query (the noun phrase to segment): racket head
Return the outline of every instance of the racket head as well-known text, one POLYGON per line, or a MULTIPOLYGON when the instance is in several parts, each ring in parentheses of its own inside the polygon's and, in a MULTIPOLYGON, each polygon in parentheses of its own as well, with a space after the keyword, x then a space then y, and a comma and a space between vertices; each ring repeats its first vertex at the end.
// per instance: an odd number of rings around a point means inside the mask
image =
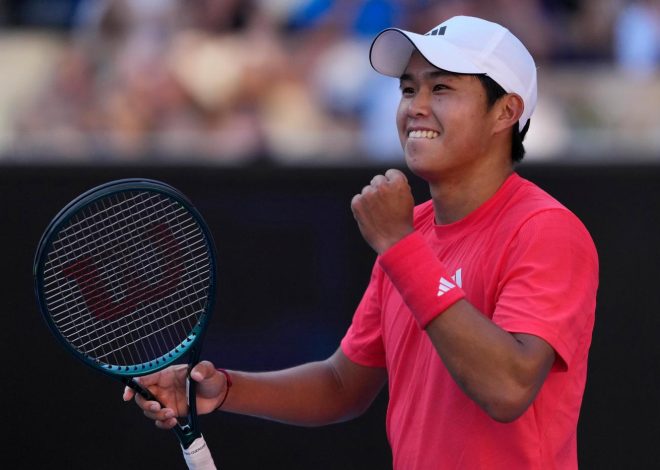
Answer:
POLYGON ((123 377, 136 377, 161 370, 189 353, 192 362, 198 361, 201 342, 214 309, 216 278, 216 251, 211 232, 199 212, 183 194, 171 186, 156 180, 131 178, 112 181, 93 188, 71 201, 50 222, 39 242, 33 264, 34 286, 39 309, 49 328, 67 350, 87 365, 107 374, 123 377))

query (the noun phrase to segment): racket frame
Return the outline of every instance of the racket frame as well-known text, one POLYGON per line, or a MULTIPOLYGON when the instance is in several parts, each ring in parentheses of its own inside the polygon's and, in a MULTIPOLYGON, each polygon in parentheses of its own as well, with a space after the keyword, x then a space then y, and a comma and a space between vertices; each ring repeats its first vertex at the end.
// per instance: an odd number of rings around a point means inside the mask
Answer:
POLYGON ((201 434, 197 425, 196 399, 196 383, 189 378, 190 369, 199 361, 202 341, 215 306, 217 271, 216 263, 217 255, 213 237, 204 219, 188 198, 172 186, 157 180, 141 178, 124 178, 99 185, 84 192, 65 205, 50 222, 40 239, 33 264, 34 287, 39 309, 49 328, 57 340, 71 353, 89 367, 115 378, 133 389, 146 399, 158 401, 156 397, 138 383, 134 378, 159 371, 174 363, 184 355, 188 354, 187 400, 189 409, 187 423, 180 423, 173 428, 183 448, 187 449, 201 434), (127 191, 149 191, 159 193, 175 200, 185 208, 200 228, 207 243, 210 269, 210 286, 205 311, 201 314, 198 322, 187 337, 181 343, 159 358, 139 365, 122 366, 103 364, 91 359, 76 349, 63 337, 48 311, 43 286, 43 272, 47 254, 52 246, 54 235, 58 234, 63 225, 67 224, 73 216, 98 200, 112 194, 127 191))

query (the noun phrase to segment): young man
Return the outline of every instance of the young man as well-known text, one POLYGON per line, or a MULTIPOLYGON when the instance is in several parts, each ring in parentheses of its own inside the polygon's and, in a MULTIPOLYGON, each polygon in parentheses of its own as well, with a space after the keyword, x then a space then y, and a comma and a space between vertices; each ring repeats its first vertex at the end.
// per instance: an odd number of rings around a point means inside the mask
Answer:
MULTIPOLYGON (((416 207, 404 174, 394 169, 375 177, 350 203, 362 236, 378 254, 369 284, 341 346, 328 360, 268 373, 218 372, 209 361, 196 365, 190 376, 199 383, 198 411, 205 413, 216 408, 301 425, 320 425, 349 419, 365 411, 387 380, 390 400, 387 415, 387 433, 393 451, 394 469, 577 469, 577 422, 586 378, 587 358, 593 326, 598 275, 597 255, 592 240, 581 222, 556 200, 515 173, 512 165, 523 156, 521 143, 536 102, 536 69, 533 59, 520 41, 500 25, 470 17, 453 17, 424 35, 388 28, 375 39, 369 56, 376 71, 401 79, 401 100, 396 120, 408 168, 428 183, 432 199, 416 207)), ((160 428, 170 429, 184 409, 185 367, 174 367, 141 380, 167 407, 136 397, 136 402, 160 428)), ((130 400, 135 395, 128 389, 123 398, 130 400)))

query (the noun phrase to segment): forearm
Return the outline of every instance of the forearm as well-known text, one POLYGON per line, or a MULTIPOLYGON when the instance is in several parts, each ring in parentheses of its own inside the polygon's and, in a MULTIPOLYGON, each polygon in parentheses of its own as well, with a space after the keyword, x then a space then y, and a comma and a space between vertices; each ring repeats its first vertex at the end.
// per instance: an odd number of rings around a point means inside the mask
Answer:
POLYGON ((307 426, 318 426, 348 420, 360 414, 367 408, 382 386, 385 379, 385 372, 360 368, 360 374, 352 374, 358 366, 345 364, 347 360, 339 351, 326 361, 314 362, 288 369, 274 372, 245 372, 229 371, 233 383, 226 401, 222 407, 224 411, 254 416, 286 423, 307 426))
POLYGON ((487 318, 466 301, 462 300, 452 306, 428 324, 426 331, 440 357, 457 384, 492 417, 500 421, 511 421, 524 412, 535 397, 554 361, 554 351, 545 341, 532 335, 512 334, 502 329, 487 318))

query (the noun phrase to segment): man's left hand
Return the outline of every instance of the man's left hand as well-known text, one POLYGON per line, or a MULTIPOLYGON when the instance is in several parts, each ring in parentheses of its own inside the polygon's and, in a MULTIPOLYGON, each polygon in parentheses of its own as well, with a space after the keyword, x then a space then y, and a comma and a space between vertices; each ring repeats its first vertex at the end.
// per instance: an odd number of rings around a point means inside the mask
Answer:
POLYGON ((372 179, 370 184, 364 187, 360 194, 355 195, 351 202, 351 208, 363 237, 367 242, 377 253, 381 254, 407 235, 413 232, 413 218, 414 200, 406 177, 400 170, 390 169, 383 175, 377 175, 372 179))

